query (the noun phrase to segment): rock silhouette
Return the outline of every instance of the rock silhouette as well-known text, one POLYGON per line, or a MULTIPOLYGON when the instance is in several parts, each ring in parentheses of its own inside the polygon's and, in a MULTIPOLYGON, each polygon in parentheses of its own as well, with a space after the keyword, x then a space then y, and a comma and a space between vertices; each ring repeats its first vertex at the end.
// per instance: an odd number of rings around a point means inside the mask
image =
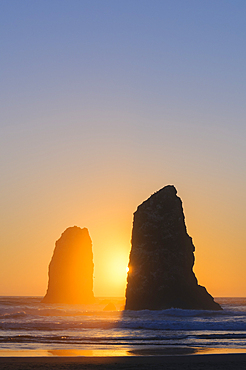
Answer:
POLYGON ((56 243, 53 255, 49 267, 49 279, 47 293, 41 302, 48 303, 61 303, 72 304, 91 303, 94 301, 93 286, 93 272, 94 266, 93 262, 92 243, 87 229, 74 226, 69 228, 64 231, 60 238, 56 243))
POLYGON ((174 186, 168 185, 157 192, 139 206, 134 214, 133 228, 132 233, 132 246, 129 261, 129 269, 127 281, 126 298, 126 302, 125 309, 134 310, 150 309, 155 310, 171 308, 217 310, 221 309, 220 305, 214 301, 213 297, 208 293, 205 287, 199 285, 193 271, 194 259, 194 246, 191 238, 187 233, 181 199, 176 195, 177 191, 174 186))

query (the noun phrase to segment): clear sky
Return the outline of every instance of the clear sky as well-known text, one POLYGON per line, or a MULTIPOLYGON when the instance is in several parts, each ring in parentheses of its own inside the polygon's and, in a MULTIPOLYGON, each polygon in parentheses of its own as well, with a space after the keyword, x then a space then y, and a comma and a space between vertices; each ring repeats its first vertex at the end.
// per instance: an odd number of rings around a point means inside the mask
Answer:
POLYGON ((94 292, 96 296, 124 296, 125 280, 125 268, 128 262, 133 214, 139 204, 168 183, 175 185, 183 202, 188 232, 192 237, 196 248, 195 270, 198 280, 213 296, 246 296, 246 165, 246 120, 246 0, 121 0, 0 0, 0 166, 1 180, 0 203, 0 295, 44 295, 47 287, 47 270, 56 241, 68 226, 87 227, 92 238, 95 268, 94 292))

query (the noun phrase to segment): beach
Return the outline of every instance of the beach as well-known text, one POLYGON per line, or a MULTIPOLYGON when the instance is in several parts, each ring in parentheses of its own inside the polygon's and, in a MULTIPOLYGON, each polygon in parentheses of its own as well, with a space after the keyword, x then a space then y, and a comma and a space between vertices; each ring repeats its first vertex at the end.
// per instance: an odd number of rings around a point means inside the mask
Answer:
POLYGON ((94 370, 99 369, 104 370, 128 369, 132 370, 139 369, 153 369, 157 370, 161 369, 170 370, 221 370, 235 370, 246 370, 246 354, 219 354, 217 355, 199 355, 177 356, 145 356, 123 357, 45 357, 0 357, 0 364, 1 370, 21 370, 44 369, 73 370, 79 369, 94 370))
POLYGON ((117 298, 109 298, 116 307, 116 311, 105 311, 104 307, 108 304, 108 299, 99 299, 97 304, 91 305, 54 305, 42 304, 40 297, 0 297, 0 370, 37 369, 91 369, 128 369, 205 370, 215 369, 217 370, 246 369, 246 298, 221 298, 217 300, 223 307, 223 311, 203 311, 174 309, 158 311, 122 311, 122 300, 117 298))

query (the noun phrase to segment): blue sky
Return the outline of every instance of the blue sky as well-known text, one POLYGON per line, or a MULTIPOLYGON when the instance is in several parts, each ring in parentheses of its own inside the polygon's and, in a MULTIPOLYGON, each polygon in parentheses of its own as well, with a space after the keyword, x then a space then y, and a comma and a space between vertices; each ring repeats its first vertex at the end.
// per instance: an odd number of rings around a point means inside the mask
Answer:
POLYGON ((89 228, 94 246, 95 270, 95 286, 98 294, 117 294, 117 288, 104 281, 104 288, 98 283, 104 271, 99 262, 119 247, 126 264, 130 246, 132 215, 138 205, 155 191, 169 183, 175 184, 184 203, 190 235, 195 236, 197 273, 203 283, 218 295, 232 295, 234 287, 238 295, 246 295, 246 286, 239 283, 244 273, 245 233, 242 221, 245 217, 245 177, 246 57, 245 41, 246 37, 246 1, 177 1, 138 0, 126 1, 66 1, 62 0, 4 1, 0 2, 1 65, 0 162, 2 185, 0 197, 1 206, 2 240, 0 245, 3 277, 6 283, 1 294, 44 294, 47 276, 47 267, 55 242, 66 227, 76 225, 89 228), (208 265, 214 272, 228 269, 228 281, 218 280, 217 286, 207 276, 208 265), (236 271, 228 266, 231 259, 238 272, 238 279, 230 287, 230 276, 236 271), (18 279, 11 275, 12 270, 17 271, 23 283, 18 285, 18 279), (227 256, 216 265, 217 254, 227 256), (30 280, 31 273, 37 273, 36 283, 30 280), (232 244, 237 252, 230 255, 232 244), (19 264, 20 255, 24 262, 19 264))
POLYGON ((245 3, 241 1, 123 1, 55 1, 3 1, 1 14, 2 84, 5 87, 3 101, 9 109, 13 104, 19 113, 33 113, 44 110, 46 114, 62 110, 66 111, 91 106, 104 110, 108 107, 134 112, 143 110, 153 117, 167 115, 178 119, 183 116, 198 121, 204 120, 204 115, 209 118, 211 124, 225 124, 230 125, 231 119, 236 118, 238 125, 243 112, 243 97, 245 93, 245 46, 245 26, 244 21, 245 3), (216 111, 219 119, 215 121, 216 111))

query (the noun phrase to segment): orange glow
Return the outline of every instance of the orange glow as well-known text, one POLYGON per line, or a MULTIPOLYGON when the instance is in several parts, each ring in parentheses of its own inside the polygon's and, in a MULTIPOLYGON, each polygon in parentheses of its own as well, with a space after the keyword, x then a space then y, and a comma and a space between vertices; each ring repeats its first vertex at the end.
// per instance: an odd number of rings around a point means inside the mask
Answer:
POLYGON ((126 262, 124 258, 123 259, 121 254, 114 254, 110 259, 109 257, 107 272, 108 277, 113 285, 119 285, 125 284, 127 271, 128 267, 126 267, 127 260, 126 262))
POLYGON ((95 271, 94 290, 95 296, 123 297, 125 294, 126 281, 129 250, 130 245, 117 243, 117 246, 113 244, 112 245, 108 244, 107 249, 103 249, 103 253, 101 253, 100 260, 97 260, 97 256, 95 254, 95 271))
MULTIPOLYGON (((54 247, 55 242, 67 227, 75 225, 82 227, 88 227, 92 242, 94 265, 94 296, 99 297, 124 297, 127 273, 126 268, 129 262, 129 254, 131 246, 132 216, 138 204, 148 197, 153 189, 158 189, 158 185, 154 184, 150 189, 131 195, 130 191, 117 187, 115 192, 111 189, 110 195, 103 187, 104 195, 93 198, 93 207, 90 200, 81 208, 81 202, 74 201, 73 206, 64 211, 59 203, 59 214, 52 208, 47 214, 47 206, 42 213, 37 204, 38 213, 32 214, 17 218, 10 214, 3 221, 1 240, 1 246, 7 246, 1 249, 1 261, 0 278, 2 282, 1 287, 1 295, 45 295, 48 279, 48 266, 54 247), (15 225, 15 232, 8 228, 6 222, 12 217, 15 225), (32 232, 28 233, 23 221, 29 217, 28 227, 32 232), (40 223, 35 222, 41 218, 40 223)), ((205 286, 209 293, 215 297, 232 296, 242 297, 246 295, 245 273, 245 262, 246 258, 244 216, 245 205, 238 193, 225 192, 222 187, 218 189, 198 189, 180 184, 179 180, 175 179, 169 183, 174 183, 183 202, 185 217, 188 233, 192 238, 196 249, 194 270, 200 284, 205 286), (229 215, 227 209, 231 210, 229 215)), ((51 205, 53 200, 48 198, 51 205)), ((164 183, 160 181, 160 187, 164 183)))

